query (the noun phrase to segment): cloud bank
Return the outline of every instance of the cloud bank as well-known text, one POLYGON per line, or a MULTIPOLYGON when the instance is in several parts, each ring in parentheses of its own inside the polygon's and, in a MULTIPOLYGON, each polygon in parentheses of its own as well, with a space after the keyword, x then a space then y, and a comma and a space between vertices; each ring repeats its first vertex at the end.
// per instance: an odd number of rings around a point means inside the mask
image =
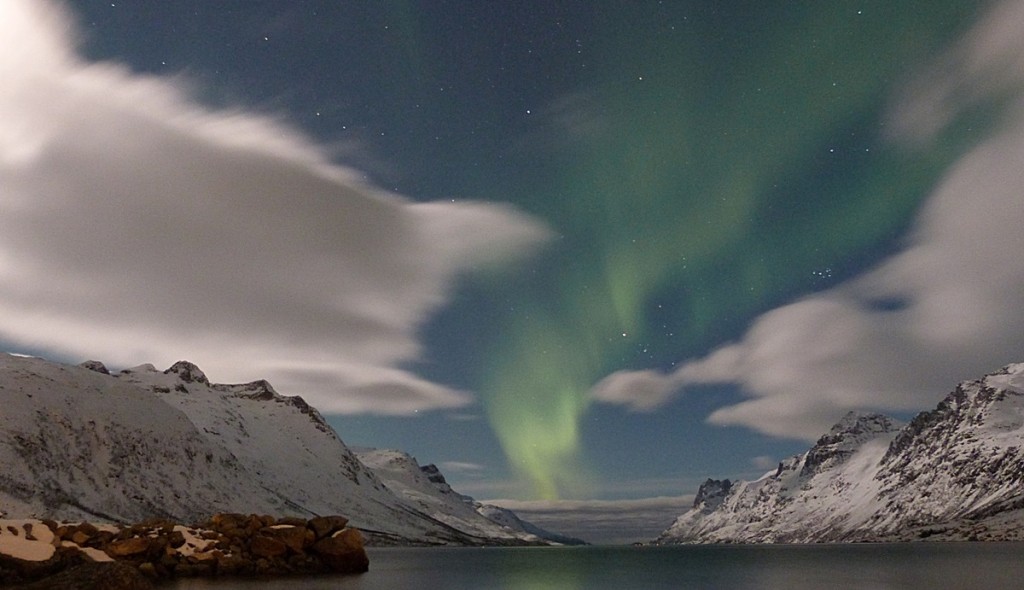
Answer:
POLYGON ((0 55, 0 319, 0 342, 123 366, 148 362, 166 366, 179 359, 193 360, 217 381, 269 379, 283 392, 303 395, 325 412, 407 413, 470 403, 468 394, 426 381, 399 367, 419 354, 416 331, 429 313, 443 304, 457 275, 514 259, 548 238, 546 227, 507 206, 477 203, 415 203, 365 183, 357 172, 332 164, 323 150, 281 122, 243 112, 214 111, 199 105, 181 90, 181 79, 140 76, 114 64, 84 62, 74 54, 74 24, 58 4, 29 0, 5 0, 0 6, 0 32, 9 47, 0 55))
POLYGON ((956 162, 922 208, 905 249, 854 280, 763 314, 755 320, 741 340, 683 364, 670 374, 651 370, 616 372, 599 382, 590 393, 593 398, 640 411, 652 411, 695 384, 738 383, 750 399, 712 412, 708 422, 721 425, 743 425, 774 436, 815 439, 848 409, 919 410, 933 404, 957 382, 1024 359, 1024 193, 1024 100, 1024 40, 1013 25, 1024 21, 1024 1, 999 4, 964 40, 894 101, 890 126, 893 140, 908 149, 922 149, 962 113, 997 97, 1007 101, 1007 115, 993 134, 956 162))

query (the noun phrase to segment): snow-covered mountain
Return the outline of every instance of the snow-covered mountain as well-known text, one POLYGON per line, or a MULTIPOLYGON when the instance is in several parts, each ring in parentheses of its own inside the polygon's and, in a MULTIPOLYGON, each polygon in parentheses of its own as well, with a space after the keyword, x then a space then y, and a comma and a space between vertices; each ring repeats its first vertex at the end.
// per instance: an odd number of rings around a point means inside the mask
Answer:
POLYGON ((548 531, 522 520, 510 510, 474 501, 472 497, 460 494, 452 489, 438 468, 433 463, 421 467, 414 458, 402 451, 374 449, 355 449, 356 455, 362 463, 374 471, 385 485, 424 512, 453 527, 464 531, 479 530, 482 536, 494 538, 523 538, 560 544, 584 544, 581 540, 548 531))
POLYGON ((921 413, 905 426, 879 414, 849 414, 807 452, 789 459, 756 481, 707 480, 699 489, 692 509, 679 517, 656 541, 662 543, 870 541, 921 539, 1024 539, 1024 363, 1009 366, 980 380, 963 382, 933 410, 921 413))
MULTIPOLYGON (((162 372, 147 364, 114 374, 94 360, 75 367, 26 356, 0 355, 0 516, 132 522, 156 516, 193 523, 217 512, 265 513, 282 516, 345 515, 375 543, 479 544, 517 544, 541 542, 534 534, 502 526, 469 508, 464 497, 435 488, 422 490, 422 501, 410 500, 402 486, 399 494, 353 454, 316 410, 297 397, 280 396, 266 381, 237 385, 211 384, 198 366, 182 361, 162 372)), ((393 469, 381 472, 393 479, 393 469)))

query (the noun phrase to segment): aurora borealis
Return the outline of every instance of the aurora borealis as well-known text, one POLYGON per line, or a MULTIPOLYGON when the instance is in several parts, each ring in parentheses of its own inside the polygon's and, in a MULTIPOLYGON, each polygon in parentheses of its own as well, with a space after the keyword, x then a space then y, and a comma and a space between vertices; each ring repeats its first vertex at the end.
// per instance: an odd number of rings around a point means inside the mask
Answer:
POLYGON ((513 464, 521 465, 547 498, 572 485, 571 459, 581 446, 577 424, 588 408, 587 392, 601 377, 615 370, 665 364, 720 342, 743 319, 771 304, 850 274, 899 234, 945 164, 941 155, 906 153, 887 143, 882 115, 893 82, 908 64, 920 63, 971 17, 969 11, 954 5, 922 22, 916 9, 850 3, 846 11, 833 5, 801 10, 786 6, 755 15, 749 6, 720 6, 702 11, 679 6, 638 16, 630 9, 604 11, 595 24, 602 64, 584 103, 565 106, 581 129, 560 129, 568 138, 541 156, 555 160, 549 189, 528 201, 530 208, 564 231, 563 251, 530 287, 527 308, 508 320, 507 339, 494 356, 499 362, 482 389, 492 424, 513 464))
MULTIPOLYGON (((957 216, 979 208, 980 228, 1014 220, 1015 208, 977 197, 977 189, 1013 200, 1016 178, 962 180, 965 169, 999 170, 1016 145, 1017 106, 1024 80, 1012 35, 999 27, 1024 12, 1019 1, 993 2, 583 2, 217 2, 17 2, 68 15, 65 43, 78 57, 63 83, 73 85, 97 73, 160 98, 129 118, 131 99, 83 109, 82 122, 100 110, 119 124, 144 119, 148 128, 131 129, 133 170, 117 204, 103 200, 108 175, 61 177, 69 193, 100 194, 80 209, 146 219, 158 243, 192 261, 166 267, 167 277, 111 269, 109 283, 131 286, 103 312, 112 323, 127 305, 154 336, 123 326, 95 339, 96 353, 63 335, 83 326, 55 295, 53 306, 19 314, 0 335, 7 348, 66 357, 119 350, 113 364, 190 358, 218 380, 267 378, 317 404, 349 445, 399 447, 442 467, 457 489, 480 497, 629 499, 686 495, 707 476, 749 476, 800 448, 850 408, 906 413, 927 408, 959 380, 1021 358, 1012 321, 986 340, 967 327, 1012 310, 1014 262, 992 271, 973 238, 958 242, 957 216), (211 153, 224 158, 215 171, 168 154, 211 153), (203 239, 177 240, 165 235, 157 211, 174 222, 170 229, 203 239), (945 293, 958 277, 971 277, 972 291, 945 293), (166 281, 173 296, 153 295, 152 284, 166 281), (898 389, 916 381, 934 393, 898 389), (890 366, 863 351, 886 351, 890 366), (221 244, 215 235, 221 225, 233 230, 221 244)), ((0 275, 36 277, 65 260, 35 243, 0 240, 0 275), (36 260, 39 266, 13 274, 13 260, 36 260)), ((106 256, 118 243, 95 246, 104 269, 148 268, 165 257, 106 256)), ((0 180, 25 178, 12 150, 0 153, 0 180)), ((85 160, 119 171, 117 152, 97 148, 85 160)), ((0 311, 25 309, 32 297, 0 293, 0 311)), ((0 135, 0 151, 16 144, 23 130, 0 135)), ((40 281, 46 303, 63 286, 40 281)), ((1001 253, 1017 244, 1001 229, 1001 253)), ((24 214, 12 198, 0 210, 24 214)), ((27 196, 47 192, 25 182, 27 196)))

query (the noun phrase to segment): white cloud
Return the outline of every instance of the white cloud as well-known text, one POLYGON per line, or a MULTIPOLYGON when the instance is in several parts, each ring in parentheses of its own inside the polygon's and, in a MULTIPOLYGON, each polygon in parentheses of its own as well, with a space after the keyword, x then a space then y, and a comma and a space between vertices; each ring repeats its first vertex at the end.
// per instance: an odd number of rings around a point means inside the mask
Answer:
MULTIPOLYGON (((776 309, 757 318, 740 341, 685 363, 670 374, 647 371, 615 373, 597 384, 590 394, 597 399, 643 411, 658 407, 689 386, 710 383, 737 383, 751 399, 714 411, 708 421, 722 425, 743 425, 771 435, 815 439, 849 408, 916 410, 932 405, 957 382, 1024 359, 1024 212, 1024 107, 1010 103, 1010 114, 995 133, 953 165, 921 210, 905 250, 852 281, 776 309)), ((893 105, 895 141, 905 139, 917 148, 962 109, 985 99, 984 92, 1019 97, 1024 77, 1024 39, 1011 24, 1024 19, 1024 1, 1001 5, 893 105)))
POLYGON ((465 475, 468 474, 474 475, 486 470, 486 466, 477 463, 457 461, 447 461, 440 463, 441 470, 446 473, 456 473, 465 475))
POLYGON ((76 57, 70 40, 75 29, 59 5, 33 0, 5 0, 0 5, 0 32, 9 47, 0 56, 0 261, 0 341, 74 357, 98 357, 114 365, 169 364, 182 358, 194 361, 217 381, 269 378, 281 392, 303 395, 325 412, 404 412, 468 404, 471 397, 396 368, 419 353, 416 330, 430 312, 443 305, 456 275, 511 260, 547 238, 547 228, 506 206, 468 202, 414 203, 363 182, 357 173, 330 163, 323 150, 281 122, 241 112, 212 111, 195 103, 181 88, 181 80, 141 76, 113 64, 89 64, 76 57))

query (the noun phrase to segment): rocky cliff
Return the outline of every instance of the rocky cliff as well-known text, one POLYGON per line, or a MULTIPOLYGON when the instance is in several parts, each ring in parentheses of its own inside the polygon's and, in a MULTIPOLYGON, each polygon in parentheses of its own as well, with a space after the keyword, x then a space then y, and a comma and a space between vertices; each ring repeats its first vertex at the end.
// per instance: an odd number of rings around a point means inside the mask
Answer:
POLYGON ((777 469, 752 482, 707 481, 698 491, 693 508, 681 516, 656 541, 660 543, 884 541, 927 538, 978 540, 1021 539, 1024 532, 1024 364, 1015 364, 975 381, 963 382, 933 410, 921 413, 906 426, 879 414, 848 414, 807 452, 781 462, 777 469))

